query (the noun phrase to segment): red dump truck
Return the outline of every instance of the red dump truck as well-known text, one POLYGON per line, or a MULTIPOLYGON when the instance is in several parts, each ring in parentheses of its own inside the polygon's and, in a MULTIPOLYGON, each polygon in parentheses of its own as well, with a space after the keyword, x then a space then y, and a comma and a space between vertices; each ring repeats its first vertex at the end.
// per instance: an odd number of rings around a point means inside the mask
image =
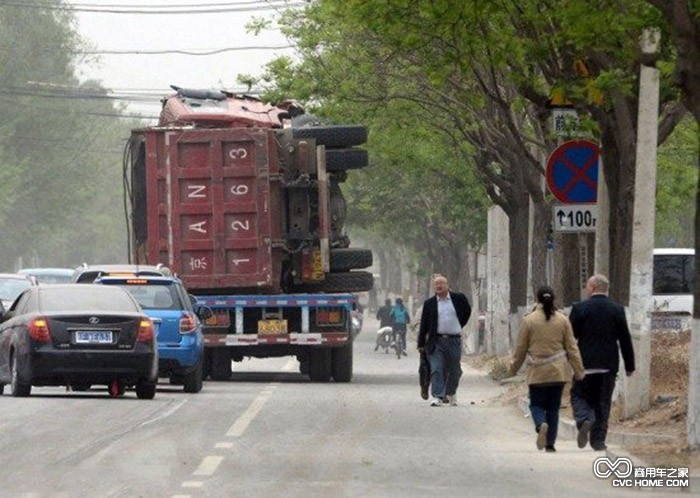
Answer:
POLYGON ((369 290, 373 284, 372 274, 362 270, 373 264, 370 250, 350 248, 344 228, 346 206, 340 186, 350 170, 367 166, 367 151, 357 147, 367 140, 366 128, 355 125, 323 125, 292 102, 270 105, 248 96, 209 90, 192 90, 173 87, 175 93, 165 98, 158 126, 133 130, 124 156, 131 264, 165 264, 178 274, 200 305, 211 308, 214 316, 204 323, 205 349, 204 372, 217 381, 230 378, 233 362, 248 357, 296 356, 300 363, 300 371, 316 381, 350 382, 352 375, 351 312, 355 305, 355 293, 369 290))

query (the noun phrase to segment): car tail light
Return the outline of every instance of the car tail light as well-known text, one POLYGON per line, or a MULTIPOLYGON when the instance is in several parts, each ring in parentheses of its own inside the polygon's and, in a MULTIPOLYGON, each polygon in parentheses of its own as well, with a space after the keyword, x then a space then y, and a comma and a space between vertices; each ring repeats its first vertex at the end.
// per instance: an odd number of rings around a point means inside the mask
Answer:
POLYGON ((139 326, 136 341, 138 342, 145 343, 152 342, 154 337, 154 329, 152 321, 149 319, 140 319, 139 326))
POLYGON ((36 341, 41 342, 51 342, 51 337, 46 318, 38 317, 31 320, 28 325, 29 333, 30 337, 36 341))
POLYGON ((180 324, 179 328, 180 334, 187 334, 195 332, 197 323, 197 319, 192 313, 185 311, 182 315, 180 319, 180 324))

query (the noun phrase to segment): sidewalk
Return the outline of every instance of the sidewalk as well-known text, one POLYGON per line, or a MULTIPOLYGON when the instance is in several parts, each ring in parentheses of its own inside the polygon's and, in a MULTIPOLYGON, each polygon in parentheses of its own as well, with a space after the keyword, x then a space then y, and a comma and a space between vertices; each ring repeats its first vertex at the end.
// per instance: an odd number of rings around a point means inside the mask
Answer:
MULTIPOLYGON (((617 431, 613 428, 609 431, 607 439, 607 450, 604 454, 600 452, 600 457, 606 457, 613 462, 622 457, 630 459, 635 468, 677 468, 674 466, 661 465, 652 459, 644 460, 629 453, 626 449, 633 446, 666 443, 673 441, 672 436, 641 432, 634 433, 617 431)), ((524 376, 512 378, 505 382, 500 382, 492 379, 485 367, 470 365, 466 357, 463 362, 464 377, 477 376, 483 376, 482 383, 485 379, 494 386, 498 386, 503 389, 513 385, 524 385, 525 381, 524 376)), ((574 420, 563 412, 560 416, 558 439, 570 441, 575 441, 578 433, 574 420)), ((700 495, 700 469, 690 467, 690 489, 666 489, 667 492, 683 492, 695 495, 700 495)), ((528 405, 529 401, 526 395, 516 398, 516 410, 524 417, 527 424, 532 424, 528 405)), ((646 488, 633 488, 639 491, 652 491, 646 488)), ((589 447, 587 452, 592 452, 589 447)))

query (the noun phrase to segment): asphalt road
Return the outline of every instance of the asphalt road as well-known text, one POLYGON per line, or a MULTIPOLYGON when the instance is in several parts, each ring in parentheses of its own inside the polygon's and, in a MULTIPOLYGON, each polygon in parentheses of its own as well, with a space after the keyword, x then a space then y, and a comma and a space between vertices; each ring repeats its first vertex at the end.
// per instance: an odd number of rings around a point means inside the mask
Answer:
POLYGON ((418 355, 413 351, 404 359, 374 351, 374 334, 368 323, 355 343, 355 376, 351 384, 315 384, 298 374, 298 363, 290 358, 246 361, 234 364, 234 376, 227 382, 207 381, 201 394, 188 394, 162 383, 154 400, 138 400, 132 390, 120 399, 110 399, 104 389, 75 394, 60 388, 34 388, 29 399, 0 396, 0 496, 5 497, 374 497, 553 496, 655 496, 651 493, 614 490, 609 482, 593 477, 592 463, 600 454, 577 448, 574 441, 559 440, 556 454, 537 452, 532 424, 513 407, 490 401, 503 390, 480 373, 466 369, 458 394, 460 406, 434 408, 420 398, 417 380, 418 355))

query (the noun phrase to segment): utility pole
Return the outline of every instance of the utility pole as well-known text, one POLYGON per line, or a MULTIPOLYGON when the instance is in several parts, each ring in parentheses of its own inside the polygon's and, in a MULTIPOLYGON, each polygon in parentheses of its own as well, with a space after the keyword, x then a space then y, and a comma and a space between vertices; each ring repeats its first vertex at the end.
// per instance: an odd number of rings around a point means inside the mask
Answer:
MULTIPOLYGON (((637 135, 635 187, 633 222, 629 313, 632 341, 635 352, 636 372, 632 377, 625 377, 624 388, 624 416, 628 417, 648 408, 650 403, 650 375, 652 290, 657 154, 659 94, 659 71, 653 66, 642 65, 640 71, 639 101, 637 135)), ((646 60, 654 60, 653 56, 658 50, 659 30, 645 30, 641 43, 641 48, 646 60)))

